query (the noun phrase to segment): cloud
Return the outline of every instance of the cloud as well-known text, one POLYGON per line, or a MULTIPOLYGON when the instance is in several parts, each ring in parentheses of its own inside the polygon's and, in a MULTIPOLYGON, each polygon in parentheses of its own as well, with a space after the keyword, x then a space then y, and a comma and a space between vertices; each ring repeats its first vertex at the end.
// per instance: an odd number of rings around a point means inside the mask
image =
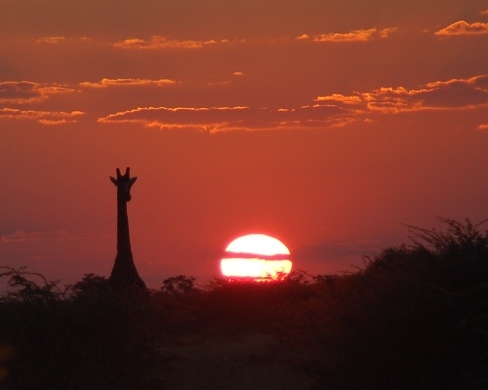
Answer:
POLYGON ((344 260, 362 259, 363 257, 379 252, 380 244, 378 241, 370 239, 357 240, 359 241, 343 242, 315 243, 301 246, 292 250, 291 258, 295 261, 318 261, 326 263, 334 263, 338 265, 340 264, 344 267, 343 271, 350 267, 350 263, 344 263, 344 260))
POLYGON ((235 107, 151 107, 138 108, 109 115, 98 120, 100 123, 138 123, 148 127, 157 127, 161 129, 181 129, 186 128, 197 129, 203 131, 213 132, 225 127, 230 122, 239 122, 239 116, 235 113, 245 110, 249 107, 237 106, 235 107))
POLYGON ((363 101, 361 97, 359 96, 347 96, 340 94, 333 94, 331 95, 325 96, 321 96, 317 97, 316 101, 323 102, 331 101, 334 102, 340 102, 345 105, 357 105, 362 103, 363 101))
POLYGON ((135 79, 129 78, 111 79, 105 78, 98 82, 83 82, 79 85, 83 87, 98 88, 105 88, 115 86, 159 86, 157 87, 172 85, 177 83, 176 81, 168 79, 150 80, 152 79, 135 79))
POLYGON ((488 107, 488 75, 480 75, 466 79, 453 79, 445 81, 437 81, 429 83, 417 89, 408 89, 404 87, 383 87, 367 92, 356 92, 352 95, 335 94, 317 97, 315 101, 319 104, 326 104, 349 108, 357 113, 372 113, 393 114, 401 112, 431 110, 471 109, 481 107, 488 107))
POLYGON ((488 131, 488 123, 486 124, 480 124, 478 127, 477 125, 477 130, 480 131, 488 131))
POLYGON ((39 44, 50 45, 58 45, 67 43, 78 42, 92 42, 92 39, 88 37, 84 36, 78 37, 77 38, 61 36, 43 36, 36 39, 35 43, 39 44))
POLYGON ((65 85, 51 84, 43 84, 25 81, 6 81, 4 82, 0 82, 0 103, 24 104, 29 103, 38 103, 47 100, 51 94, 71 93, 76 92, 76 90, 65 85))
POLYGON ((42 94, 37 83, 23 81, 19 82, 14 82, 9 81, 5 82, 0 82, 0 102, 3 103, 7 102, 16 103, 23 103, 38 102, 47 99, 47 95, 42 94))
POLYGON ((263 130, 309 128, 320 128, 338 126, 340 121, 339 117, 347 116, 348 109, 331 105, 313 105, 290 109, 284 108, 276 109, 254 108, 242 106, 230 107, 140 107, 131 110, 115 113, 99 119, 99 123, 131 123, 164 130, 190 129, 212 133, 235 130, 263 130))
MULTIPOLYGON (((39 119, 38 122, 39 123, 43 125, 52 126, 61 125, 69 123, 66 119, 60 119, 56 120, 50 119, 39 119)), ((70 122, 74 122, 76 121, 72 121, 70 122)))
POLYGON ((462 20, 454 23, 434 33, 435 35, 440 36, 446 36, 469 35, 473 35, 488 34, 488 23, 475 22, 470 24, 462 20))
POLYGON ((228 43, 227 39, 219 40, 207 40, 203 41, 199 40, 182 40, 174 39, 164 36, 156 35, 147 40, 136 38, 125 39, 125 40, 114 43, 113 46, 117 48, 127 49, 144 50, 167 49, 200 49, 204 47, 228 43))
POLYGON ((483 11, 479 14, 482 16, 488 16, 488 9, 483 11))
POLYGON ((76 122, 76 117, 86 114, 80 111, 62 112, 47 111, 29 110, 24 110, 8 108, 0 108, 0 119, 14 119, 35 120, 39 123, 45 125, 57 125, 76 122))
POLYGON ((77 90, 68 86, 64 85, 58 85, 54 84, 52 85, 46 85, 42 86, 42 84, 39 88, 39 90, 42 95, 50 95, 57 94, 72 93, 77 92, 77 90))
POLYGON ((378 30, 377 28, 363 29, 355 30, 345 33, 328 33, 311 36, 307 34, 303 34, 295 38, 297 40, 304 41, 311 40, 314 42, 364 42, 372 40, 376 38, 387 38, 397 29, 393 27, 389 27, 387 28, 378 30))
POLYGON ((336 93, 317 97, 312 104, 299 107, 270 109, 266 108, 254 108, 245 106, 225 107, 139 107, 129 110, 114 113, 98 119, 99 124, 131 123, 162 130, 171 130, 190 129, 212 133, 224 131, 241 130, 258 130, 328 128, 344 127, 359 122, 366 123, 371 121, 371 115, 392 115, 405 112, 455 110, 469 110, 488 106, 488 75, 479 75, 469 78, 430 82, 417 88, 395 87, 382 87, 368 91, 356 92, 349 95, 336 93))
MULTIPOLYGON (((113 43, 114 47, 123 49, 144 50, 171 49, 200 49, 213 46, 234 43, 238 43, 242 44, 248 41, 244 39, 237 39, 233 40, 225 39, 198 40, 178 39, 155 35, 148 39, 132 38, 127 39, 113 43)), ((260 44, 273 44, 277 42, 285 42, 291 39, 298 41, 329 42, 364 42, 379 38, 382 39, 387 38, 398 29, 394 27, 389 27, 382 29, 375 28, 354 30, 344 33, 327 33, 311 36, 307 34, 303 34, 294 38, 286 37, 288 38, 275 39, 263 38, 256 41, 260 44)))
POLYGON ((35 242, 40 241, 64 241, 64 240, 80 238, 89 236, 89 234, 83 233, 71 233, 67 231, 63 230, 50 231, 42 232, 26 232, 22 230, 18 230, 13 233, 5 235, 0 237, 0 242, 8 244, 15 243, 35 242))
POLYGON ((47 37, 41 37, 36 40, 37 43, 56 44, 62 43, 66 41, 67 39, 67 38, 60 36, 51 36, 47 37))
MULTIPOLYGON (((144 106, 118 112, 114 112, 99 118, 97 122, 106 124, 123 123, 131 123, 151 128, 166 129, 191 129, 213 133, 223 131, 242 130, 301 129, 343 127, 359 121, 371 120, 370 115, 383 115, 426 110, 468 110, 488 106, 488 75, 479 75, 469 78, 429 82, 417 88, 409 88, 402 86, 386 86, 368 91, 354 92, 350 94, 335 93, 317 96, 310 104, 297 107, 267 108, 242 106, 200 107, 186 107, 144 106)), ((77 92, 75 88, 65 85, 22 82, 0 82, 0 101, 13 104, 44 102, 50 95, 77 92)), ((0 111, 0 119, 21 120, 31 120, 46 126, 61 125, 75 122, 86 113, 78 110, 68 111, 25 109, 4 106, 0 111)), ((148 86, 163 87, 179 83, 171 79, 105 78, 97 82, 84 82, 77 85, 82 88, 108 88, 148 86)), ((236 77, 241 77, 244 73, 237 71, 232 74, 236 77)))
POLYGON ((380 38, 388 38, 392 34, 398 30, 398 28, 394 27, 388 27, 383 29, 382 29, 378 31, 378 36, 379 34, 380 38))
MULTIPOLYGON (((360 122, 358 118, 350 117, 341 117, 337 118, 334 118, 336 119, 330 121, 329 126, 331 128, 341 128, 345 127, 354 123, 360 122)), ((365 123, 366 123, 370 122, 367 119, 362 121, 361 122, 365 123)))
MULTIPOLYGON (((327 95, 319 95, 308 104, 297 107, 268 108, 241 106, 195 107, 141 106, 122 111, 115 111, 96 120, 102 124, 131 123, 151 128, 178 130, 183 129, 192 129, 211 133, 235 130, 253 130, 331 128, 343 127, 356 122, 366 122, 371 120, 371 115, 383 115, 426 110, 468 110, 488 106, 488 74, 462 79, 455 79, 430 82, 416 88, 409 88, 402 86, 386 86, 367 91, 354 92, 350 94, 334 93, 327 95)), ((45 84, 23 81, 18 82, 8 81, 0 83, 0 101, 5 103, 35 103, 44 101, 52 94, 70 93, 81 91, 70 86, 57 84, 45 84)), ((32 120, 46 126, 61 125, 75 122, 86 113, 78 110, 70 111, 23 109, 3 106, 0 110, 0 119, 21 120, 32 120)), ((143 86, 162 87, 179 83, 170 79, 104 78, 96 82, 81 82, 77 87, 94 89, 143 86)), ((237 71, 232 74, 236 77, 244 76, 243 72, 237 71)))

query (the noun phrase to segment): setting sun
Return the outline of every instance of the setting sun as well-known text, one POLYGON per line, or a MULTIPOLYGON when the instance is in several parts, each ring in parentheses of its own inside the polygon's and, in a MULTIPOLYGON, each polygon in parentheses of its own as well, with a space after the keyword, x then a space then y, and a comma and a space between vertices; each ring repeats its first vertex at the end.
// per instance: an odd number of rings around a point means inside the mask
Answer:
POLYGON ((221 270, 223 275, 231 279, 252 279, 260 281, 264 281, 279 280, 289 274, 293 263, 289 260, 290 252, 286 246, 279 240, 273 237, 263 234, 249 234, 238 238, 234 240, 226 247, 225 256, 221 261, 221 270))

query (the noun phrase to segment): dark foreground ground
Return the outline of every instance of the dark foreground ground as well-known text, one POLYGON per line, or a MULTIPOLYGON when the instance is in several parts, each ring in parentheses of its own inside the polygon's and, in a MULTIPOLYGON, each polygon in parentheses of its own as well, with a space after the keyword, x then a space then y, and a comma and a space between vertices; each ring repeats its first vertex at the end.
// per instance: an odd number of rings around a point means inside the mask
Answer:
POLYGON ((203 340, 189 340, 169 349, 174 360, 166 382, 169 389, 182 390, 202 389, 257 390, 279 389, 288 390, 304 390, 313 388, 313 381, 301 372, 292 368, 283 351, 283 347, 272 335, 254 334, 235 338, 219 337, 203 340))

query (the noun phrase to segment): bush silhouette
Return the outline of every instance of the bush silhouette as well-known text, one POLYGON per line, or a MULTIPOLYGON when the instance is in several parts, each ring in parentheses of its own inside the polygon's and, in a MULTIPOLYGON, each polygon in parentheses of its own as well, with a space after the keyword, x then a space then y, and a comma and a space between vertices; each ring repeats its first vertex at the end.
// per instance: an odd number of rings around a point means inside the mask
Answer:
POLYGON ((320 386, 336 389, 374 388, 378 389, 451 388, 475 389, 487 384, 488 321, 481 321, 488 318, 488 236, 477 229, 469 220, 464 224, 448 219, 440 219, 448 228, 444 231, 410 228, 414 238, 413 245, 387 248, 374 258, 366 258, 366 267, 355 274, 344 275, 331 284, 323 279, 318 281, 317 291, 323 298, 323 302, 315 302, 314 315, 321 313, 322 317, 315 329, 307 329, 309 349, 316 351, 308 365, 319 378, 320 386))
POLYGON ((68 289, 72 293, 45 297, 28 279, 21 281, 20 289, 7 295, 0 303, 0 343, 13 347, 16 356, 2 385, 7 389, 31 389, 38 388, 61 389, 131 389, 141 386, 145 388, 161 388, 160 368, 160 360, 150 339, 151 317, 149 305, 123 297, 104 287, 105 283, 104 278, 88 275, 83 280, 68 289))

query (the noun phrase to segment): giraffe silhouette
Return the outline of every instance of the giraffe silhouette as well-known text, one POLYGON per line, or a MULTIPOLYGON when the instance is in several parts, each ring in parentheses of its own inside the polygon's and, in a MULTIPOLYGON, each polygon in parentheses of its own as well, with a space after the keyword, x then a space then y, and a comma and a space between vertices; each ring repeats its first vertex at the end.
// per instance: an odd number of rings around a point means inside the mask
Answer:
POLYGON ((127 204, 131 199, 130 189, 137 179, 137 177, 130 177, 130 169, 128 166, 124 175, 121 175, 119 168, 116 169, 117 177, 115 178, 111 176, 110 179, 117 188, 117 255, 109 279, 112 286, 117 290, 125 290, 130 289, 147 290, 145 283, 140 277, 134 263, 131 248, 129 230, 129 224, 127 210, 127 204))

